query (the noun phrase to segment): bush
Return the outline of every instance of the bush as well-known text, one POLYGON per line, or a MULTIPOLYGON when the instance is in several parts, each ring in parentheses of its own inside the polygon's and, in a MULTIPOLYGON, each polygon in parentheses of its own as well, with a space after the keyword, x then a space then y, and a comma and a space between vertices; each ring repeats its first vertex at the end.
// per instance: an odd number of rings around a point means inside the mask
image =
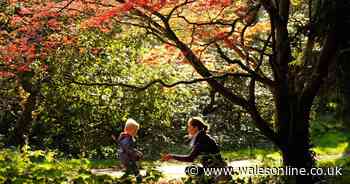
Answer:
MULTIPOLYGON (((32 151, 26 145, 22 150, 4 149, 0 151, 0 183, 25 183, 30 184, 34 183, 38 184, 43 183, 43 184, 50 183, 82 184, 99 183, 103 184, 108 183, 120 184, 125 183, 132 183, 134 179, 130 177, 115 178, 108 175, 93 175, 89 169, 90 161, 86 159, 58 160, 55 157, 57 152, 40 150, 32 151)), ((147 168, 147 174, 144 180, 146 183, 150 183, 158 181, 162 174, 158 171, 151 167, 147 168)))

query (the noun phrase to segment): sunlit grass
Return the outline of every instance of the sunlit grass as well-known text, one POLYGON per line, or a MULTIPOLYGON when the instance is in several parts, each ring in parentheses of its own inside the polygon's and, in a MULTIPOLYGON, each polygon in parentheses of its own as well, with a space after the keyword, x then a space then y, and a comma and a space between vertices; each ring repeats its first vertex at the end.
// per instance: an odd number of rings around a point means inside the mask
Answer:
POLYGON ((342 154, 346 153, 349 148, 350 137, 348 134, 341 132, 329 132, 329 133, 322 135, 318 137, 314 138, 315 147, 313 149, 317 154, 318 155, 333 155, 342 154))
POLYGON ((237 150, 231 151, 223 151, 222 153, 224 158, 228 160, 229 161, 235 160, 250 159, 257 159, 265 155, 275 154, 277 152, 276 150, 261 148, 257 148, 247 149, 248 148, 244 149, 237 150))
POLYGON ((117 159, 110 159, 106 160, 89 160, 88 164, 87 164, 89 168, 97 168, 95 169, 110 168, 115 167, 120 165, 120 161, 117 159))
POLYGON ((349 143, 347 142, 342 142, 335 145, 330 146, 332 147, 322 146, 317 146, 314 148, 313 149, 316 153, 316 154, 321 156, 324 155, 335 155, 342 154, 346 153, 346 152, 349 147, 349 143))
MULTIPOLYGON (((317 155, 330 155, 343 154, 349 149, 350 135, 340 132, 330 132, 323 135, 314 138, 313 142, 315 146, 312 150, 316 152, 317 155)), ((260 148, 251 148, 253 149, 244 148, 246 149, 222 151, 224 157, 229 160, 250 159, 254 159, 262 157, 267 157, 279 159, 280 158, 280 154, 278 150, 274 149, 260 148)))

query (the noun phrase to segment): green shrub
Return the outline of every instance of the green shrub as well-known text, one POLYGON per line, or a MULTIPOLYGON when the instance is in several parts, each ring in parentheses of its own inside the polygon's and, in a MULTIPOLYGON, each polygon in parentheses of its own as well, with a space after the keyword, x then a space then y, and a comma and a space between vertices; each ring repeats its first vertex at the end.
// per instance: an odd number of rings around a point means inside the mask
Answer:
MULTIPOLYGON (((102 184, 109 183, 120 184, 133 183, 134 181, 133 177, 126 176, 128 177, 117 178, 107 175, 93 175, 90 170, 91 164, 89 160, 85 159, 57 160, 55 157, 56 153, 52 151, 45 151, 41 150, 31 151, 27 145, 21 150, 16 150, 6 149, 0 150, 0 183, 23 183, 32 184, 60 183, 71 184, 69 183, 80 184, 100 183, 102 184)), ((147 174, 144 179, 145 183, 150 183, 158 181, 162 177, 162 173, 154 169, 154 167, 147 167, 147 174)))

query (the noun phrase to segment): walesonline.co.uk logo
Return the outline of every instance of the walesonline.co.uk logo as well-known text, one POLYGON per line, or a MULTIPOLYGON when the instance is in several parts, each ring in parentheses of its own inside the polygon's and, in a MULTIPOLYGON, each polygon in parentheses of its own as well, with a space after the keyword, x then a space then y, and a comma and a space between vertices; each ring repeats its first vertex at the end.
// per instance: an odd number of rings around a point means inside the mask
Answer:
POLYGON ((209 176, 216 176, 223 175, 228 176, 237 174, 242 175, 282 175, 286 176, 307 175, 314 175, 323 176, 321 175, 333 176, 342 175, 342 167, 320 168, 313 168, 309 169, 303 168, 295 168, 287 166, 285 167, 261 167, 257 166, 251 167, 233 167, 231 166, 219 168, 207 167, 201 167, 194 165, 185 168, 185 174, 192 176, 198 176, 202 175, 209 176))

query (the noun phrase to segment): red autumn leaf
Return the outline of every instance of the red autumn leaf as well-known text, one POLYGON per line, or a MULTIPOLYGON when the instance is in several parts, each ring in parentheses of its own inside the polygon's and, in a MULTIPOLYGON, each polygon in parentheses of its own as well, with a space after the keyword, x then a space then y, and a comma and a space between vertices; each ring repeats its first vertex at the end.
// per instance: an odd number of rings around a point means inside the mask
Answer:
POLYGON ((244 17, 247 13, 248 11, 248 7, 244 6, 239 6, 241 7, 236 8, 234 12, 235 12, 236 15, 240 17, 244 17))
POLYGON ((31 13, 33 12, 29 9, 24 7, 22 8, 18 11, 18 14, 23 15, 33 14, 31 13))
POLYGON ((24 26, 25 27, 19 27, 21 28, 17 29, 17 32, 22 33, 26 33, 28 31, 28 27, 24 26))
POLYGON ((173 46, 169 44, 165 44, 164 46, 166 50, 171 51, 171 52, 176 50, 177 49, 173 46))
POLYGON ((232 4, 232 1, 230 0, 222 0, 221 2, 223 6, 228 6, 232 4))
POLYGON ((23 72, 27 72, 31 71, 31 70, 28 65, 24 64, 22 65, 18 67, 17 66, 17 71, 23 73, 23 72))
POLYGON ((40 57, 39 55, 40 60, 45 60, 48 56, 47 52, 43 51, 41 52, 40 53, 40 57))
POLYGON ((223 39, 227 37, 227 33, 225 32, 220 32, 216 34, 214 38, 219 40, 223 39))
POLYGON ((107 33, 111 31, 111 30, 112 29, 108 28, 103 27, 105 28, 100 28, 100 31, 104 33, 107 33))
POLYGON ((131 2, 129 1, 125 3, 121 6, 121 11, 129 11, 134 8, 134 4, 131 2))
POLYGON ((50 19, 47 23, 49 27, 50 28, 54 30, 58 30, 60 27, 60 23, 55 19, 50 19))
POLYGON ((69 36, 64 36, 63 39, 63 43, 66 45, 72 44, 74 40, 74 38, 69 36))
POLYGON ((13 77, 16 75, 14 73, 6 71, 0 71, 0 78, 4 78, 13 77))
POLYGON ((18 51, 19 50, 17 46, 18 45, 11 43, 13 44, 11 44, 7 47, 7 51, 10 53, 14 53, 18 51))
POLYGON ((18 16, 14 16, 13 18, 12 16, 10 22, 11 26, 15 26, 21 23, 22 23, 23 20, 22 17, 18 16))
POLYGON ((184 65, 182 64, 190 64, 190 62, 185 58, 181 59, 183 60, 178 60, 177 59, 176 64, 184 65))
POLYGON ((149 1, 150 0, 138 0, 134 3, 140 6, 144 6, 148 5, 149 1))
POLYGON ((225 38, 224 41, 225 45, 230 48, 234 48, 233 47, 237 42, 238 41, 232 38, 225 38))
POLYGON ((25 55, 27 56, 27 60, 29 61, 33 61, 36 57, 35 46, 33 45, 28 49, 26 50, 25 55))
POLYGON ((163 6, 166 4, 167 0, 160 0, 159 3, 160 4, 163 6))
POLYGON ((92 48, 91 51, 92 54, 97 55, 103 50, 100 48, 92 48))
POLYGON ((111 10, 106 12, 104 15, 105 16, 106 16, 110 18, 115 16, 118 15, 119 12, 118 11, 120 10, 115 8, 111 10))
POLYGON ((12 57, 14 56, 6 55, 2 58, 5 64, 9 64, 13 62, 14 58, 12 57))
POLYGON ((44 48, 48 49, 51 50, 49 49, 54 49, 59 43, 52 41, 48 41, 43 44, 44 46, 44 48))

